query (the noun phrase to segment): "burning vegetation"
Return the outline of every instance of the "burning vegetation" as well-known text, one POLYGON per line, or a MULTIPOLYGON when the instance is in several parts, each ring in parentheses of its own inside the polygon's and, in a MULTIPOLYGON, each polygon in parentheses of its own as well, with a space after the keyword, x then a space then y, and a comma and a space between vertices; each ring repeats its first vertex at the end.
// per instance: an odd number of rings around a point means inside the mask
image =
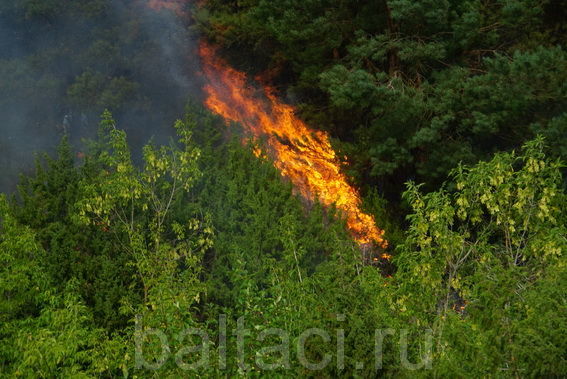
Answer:
POLYGON ((561 10, 551 1, 397 1, 213 0, 0 0, 0 206, 0 377, 310 377, 567 377, 567 200, 562 157, 567 156, 566 38, 561 10), (310 128, 272 85, 283 82, 298 91, 314 119, 325 120, 349 150, 348 164, 363 181, 354 188, 341 170, 346 159, 334 149, 328 134, 310 128), (378 226, 388 229, 388 243, 370 213, 363 212, 361 193, 379 190, 385 199, 376 204, 378 226), (277 67, 258 77, 246 76, 218 57, 228 50, 242 66, 277 67), (24 172, 18 184, 11 178, 35 160, 35 171, 24 172), (198 44, 199 31, 216 45, 198 44), (385 254, 387 245, 396 246, 396 259, 385 254), (219 117, 203 111, 202 102, 219 117), (15 189, 2 193, 6 182, 15 189))
MULTIPOLYGON (((325 206, 336 206, 345 216, 348 228, 357 242, 362 246, 373 245, 384 248, 388 245, 383 236, 384 231, 378 228, 373 217, 361 210, 361 198, 355 188, 349 184, 347 179, 340 169, 340 162, 330 143, 329 137, 325 132, 311 130, 305 123, 296 116, 293 107, 280 101, 276 98, 274 89, 267 86, 262 86, 262 91, 258 92, 248 84, 248 80, 245 74, 234 69, 217 56, 213 47, 205 43, 201 43, 199 51, 202 59, 203 71, 208 81, 204 89, 206 96, 205 105, 212 111, 220 115, 228 121, 238 122, 254 137, 265 140, 275 165, 284 177, 288 178, 301 195, 310 200, 318 200, 325 206)), ((383 258, 389 257, 384 253, 383 258)))

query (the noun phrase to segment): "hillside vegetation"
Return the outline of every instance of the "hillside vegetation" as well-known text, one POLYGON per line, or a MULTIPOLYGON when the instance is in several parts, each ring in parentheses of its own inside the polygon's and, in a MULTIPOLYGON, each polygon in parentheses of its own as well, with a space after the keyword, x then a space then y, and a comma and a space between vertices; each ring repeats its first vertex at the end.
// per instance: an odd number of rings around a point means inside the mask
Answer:
MULTIPOLYGON (((9 137, 13 131, 33 134, 33 124, 60 141, 52 153, 37 156, 34 169, 21 176, 16 191, 0 194, 0 377, 336 377, 564 377, 567 373, 567 203, 563 161, 567 148, 567 73, 564 20, 566 6, 547 0, 428 1, 210 0, 197 9, 148 11, 137 1, 0 0, 0 28, 15 34, 1 36, 0 74, 0 113, 4 115, 0 142, 20 151, 9 137), (242 129, 204 110, 195 89, 201 79, 180 79, 195 72, 192 39, 196 27, 233 65, 272 85, 311 127, 328 132, 339 155, 349 158, 343 168, 362 195, 364 210, 374 216, 389 242, 390 263, 371 257, 378 252, 354 242, 339 211, 302 198, 266 156, 256 156, 257 141, 242 140, 242 129), (70 114, 88 117, 59 134, 46 132, 70 114), (186 43, 186 50, 164 49, 186 43)), ((0 169, 15 171, 13 153, 0 147, 0 169)))

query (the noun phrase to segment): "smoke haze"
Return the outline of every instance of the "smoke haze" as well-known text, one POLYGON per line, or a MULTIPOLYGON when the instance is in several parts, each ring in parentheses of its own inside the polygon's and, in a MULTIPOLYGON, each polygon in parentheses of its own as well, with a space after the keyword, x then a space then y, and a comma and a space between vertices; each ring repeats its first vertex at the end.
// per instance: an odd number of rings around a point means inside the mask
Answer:
POLYGON ((65 132, 77 150, 81 150, 81 139, 95 136, 100 113, 106 108, 112 111, 119 127, 126 130, 132 148, 135 152, 153 136, 155 143, 165 143, 173 134, 172 123, 181 116, 187 100, 200 101, 199 64, 196 52, 197 37, 178 15, 168 9, 153 10, 148 8, 146 1, 121 0, 51 1, 26 1, 0 0, 0 173, 0 191, 14 190, 18 174, 32 170, 35 152, 52 152, 65 132))

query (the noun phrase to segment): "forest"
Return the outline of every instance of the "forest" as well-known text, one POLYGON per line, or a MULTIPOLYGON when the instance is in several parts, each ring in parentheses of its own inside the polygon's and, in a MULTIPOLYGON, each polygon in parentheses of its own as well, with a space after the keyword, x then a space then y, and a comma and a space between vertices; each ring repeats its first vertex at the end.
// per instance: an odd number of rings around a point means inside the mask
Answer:
POLYGON ((292 377, 563 377, 567 375, 567 50, 567 1, 557 0, 0 0, 0 345, 0 378, 292 377))

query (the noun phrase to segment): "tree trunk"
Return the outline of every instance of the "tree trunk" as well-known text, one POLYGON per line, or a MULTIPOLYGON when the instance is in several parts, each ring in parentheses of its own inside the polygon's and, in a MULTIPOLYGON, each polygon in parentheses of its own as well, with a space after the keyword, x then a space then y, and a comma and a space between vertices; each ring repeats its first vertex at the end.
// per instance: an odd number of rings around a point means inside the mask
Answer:
MULTIPOLYGON (((388 63, 388 72, 390 76, 394 77, 398 76, 400 68, 400 62, 398 54, 397 48, 392 48, 387 51, 388 63)), ((388 34, 391 40, 397 38, 399 29, 399 25, 395 23, 392 17, 391 9, 387 1, 385 3, 387 19, 388 34)))

